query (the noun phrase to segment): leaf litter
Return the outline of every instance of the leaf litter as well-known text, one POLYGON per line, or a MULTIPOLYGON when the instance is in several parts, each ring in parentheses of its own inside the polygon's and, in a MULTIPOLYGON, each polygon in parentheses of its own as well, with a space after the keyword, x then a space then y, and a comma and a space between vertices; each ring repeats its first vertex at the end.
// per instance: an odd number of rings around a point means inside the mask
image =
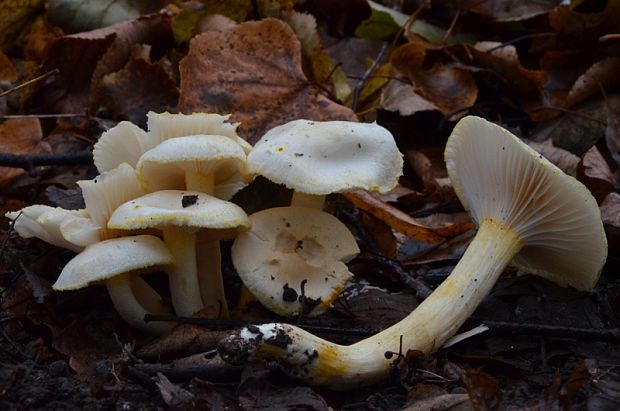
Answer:
MULTIPOLYGON (((620 196, 618 192, 618 119, 620 111, 617 41, 613 37, 619 15, 616 3, 572 2, 571 7, 553 2, 467 2, 395 7, 361 0, 334 2, 257 1, 245 2, 223 0, 215 2, 158 2, 148 10, 138 6, 112 21, 94 7, 88 29, 55 21, 40 1, 30 1, 0 14, 0 94, 0 115, 25 116, 0 123, 0 166, 4 165, 2 154, 70 156, 91 146, 103 131, 123 119, 143 125, 146 111, 231 113, 242 137, 253 144, 268 129, 294 119, 377 121, 392 131, 408 163, 398 189, 382 196, 360 192, 328 198, 327 206, 354 232, 363 253, 350 265, 357 277, 325 316, 314 319, 291 319, 311 325, 377 331, 403 318, 448 275, 470 240, 472 224, 463 212, 446 179, 441 154, 454 121, 467 114, 482 115, 514 131, 568 174, 574 175, 591 190, 599 202, 609 242, 609 258, 598 287, 589 295, 563 289, 516 270, 509 270, 461 331, 491 320, 530 325, 526 332, 503 335, 492 328, 426 358, 403 352, 408 368, 385 384, 341 394, 328 390, 301 386, 270 367, 252 367, 232 372, 209 356, 223 331, 184 323, 156 341, 131 329, 118 318, 103 287, 57 294, 48 289, 72 254, 35 240, 20 240, 5 218, 0 223, 0 289, 3 311, 0 321, 0 403, 8 409, 121 407, 129 409, 157 408, 312 409, 617 409, 620 390, 618 345, 596 340, 569 339, 531 330, 531 325, 554 325, 571 329, 619 328, 620 283, 616 275, 620 232, 620 196), (355 114, 352 93, 361 90, 355 114)), ((29 169, 3 167, 0 172, 0 209, 17 210, 27 204, 42 203, 74 209, 83 206, 76 181, 96 175, 93 166, 64 164, 29 169)), ((284 189, 262 182, 238 194, 239 203, 251 211, 287 201, 284 189)), ((229 243, 225 243, 223 263, 227 292, 234 308, 241 284, 229 261, 229 243)), ((251 304, 239 320, 269 321, 282 320, 251 304)), ((361 337, 325 333, 320 334, 346 344, 361 337)), ((148 280, 162 290, 161 272, 148 280)))

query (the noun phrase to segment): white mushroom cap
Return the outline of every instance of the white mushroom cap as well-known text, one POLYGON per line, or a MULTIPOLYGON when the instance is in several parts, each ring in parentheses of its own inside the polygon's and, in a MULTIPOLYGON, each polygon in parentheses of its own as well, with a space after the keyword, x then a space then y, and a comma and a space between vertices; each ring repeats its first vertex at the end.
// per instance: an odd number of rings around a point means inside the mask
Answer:
POLYGON ((200 192, 173 190, 164 190, 148 194, 127 202, 116 209, 107 223, 109 228, 128 230, 152 228, 164 229, 173 227, 186 229, 191 232, 201 228, 224 230, 230 230, 222 234, 225 238, 229 238, 238 230, 248 229, 250 224, 245 212, 237 205, 200 192))
POLYGON ((314 195, 322 195, 359 189, 383 192, 391 190, 397 183, 398 178, 402 173, 403 159, 390 132, 376 123, 371 124, 342 121, 319 122, 301 119, 271 129, 258 141, 248 157, 248 167, 251 173, 262 175, 274 182, 281 184, 296 191, 314 195))
POLYGON ((128 163, 122 163, 117 167, 109 171, 103 173, 91 180, 86 180, 78 181, 78 184, 81 188, 87 210, 94 225, 100 228, 101 232, 100 239, 112 238, 116 233, 108 231, 107 225, 109 217, 117 207, 131 199, 141 196, 144 192, 138 180, 135 170, 128 163))
POLYGON ((253 148, 250 144, 237 135, 236 131, 238 124, 227 123, 230 115, 222 115, 210 113, 176 114, 172 114, 167 112, 159 113, 149 112, 147 115, 147 122, 149 133, 153 135, 161 142, 168 139, 178 137, 196 135, 221 135, 229 138, 240 145, 247 154, 253 148))
POLYGON ((175 261, 163 242, 159 238, 149 235, 139 235, 112 239, 96 243, 89 246, 71 260, 63 269, 53 288, 57 290, 72 290, 85 287, 92 283, 103 281, 121 274, 149 269, 158 269, 175 261))
POLYGON ((186 188, 185 178, 187 172, 205 175, 214 174, 214 193, 217 198, 229 199, 249 182, 250 177, 247 171, 246 160, 246 155, 242 148, 228 137, 217 135, 193 135, 195 136, 179 137, 167 140, 147 152, 140 158, 137 168, 141 180, 148 191, 186 188))
POLYGON ((478 117, 468 116, 459 121, 447 143, 445 157, 448 172, 456 192, 464 206, 479 225, 484 219, 493 219, 514 230, 523 242, 524 247, 513 261, 514 265, 528 272, 535 273, 563 286, 570 285, 581 290, 591 289, 595 285, 607 256, 607 243, 597 203, 586 187, 575 179, 567 175, 505 129, 478 117))
POLYGON ((67 210, 57 207, 52 207, 45 205, 31 205, 19 211, 6 213, 6 217, 15 221, 14 228, 21 237, 28 238, 35 237, 53 245, 76 251, 80 251, 87 245, 99 240, 99 229, 92 223, 86 210, 67 210))
POLYGON ((141 155, 145 152, 156 146, 160 141, 154 136, 148 133, 132 123, 127 121, 122 121, 115 126, 103 133, 93 148, 93 155, 94 163, 100 173, 112 170, 124 162, 135 167, 141 155))
POLYGON ((302 311, 302 305, 299 300, 302 281, 306 281, 304 288, 304 294, 311 309, 309 315, 317 315, 329 308, 352 275, 344 264, 360 252, 353 236, 346 226, 333 216, 319 210, 302 207, 280 207, 263 210, 251 215, 252 230, 239 234, 234 243, 232 249, 233 262, 242 280, 251 293, 264 305, 271 310, 282 315, 294 315, 302 311))

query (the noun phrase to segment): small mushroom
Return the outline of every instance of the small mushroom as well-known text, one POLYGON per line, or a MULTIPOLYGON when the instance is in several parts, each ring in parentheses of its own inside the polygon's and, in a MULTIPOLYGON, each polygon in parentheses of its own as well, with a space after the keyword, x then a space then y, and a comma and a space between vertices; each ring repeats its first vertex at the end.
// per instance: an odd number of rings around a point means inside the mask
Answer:
POLYGON ((317 315, 325 311, 340 293, 347 281, 352 275, 345 264, 359 252, 355 239, 347 227, 332 215, 318 210, 299 207, 280 207, 263 210, 250 216, 252 230, 239 234, 232 247, 232 260, 244 284, 261 303, 271 310, 281 315, 295 315, 301 312, 310 316, 317 315))
POLYGON ((163 334, 171 328, 170 324, 159 322, 144 323, 144 315, 148 313, 153 314, 169 314, 169 310, 162 303, 158 294, 140 278, 138 274, 162 269, 174 262, 174 258, 164 244, 159 238, 149 235, 138 235, 111 239, 95 243, 89 246, 67 263, 53 286, 54 290, 73 290, 83 288, 93 283, 104 282, 107 288, 114 306, 124 320, 135 327, 154 334, 163 334), (138 284, 139 299, 137 298, 135 288, 138 284))
POLYGON ((481 118, 468 116, 457 124, 447 143, 445 156, 448 172, 456 192, 479 227, 477 234, 450 276, 410 314, 398 323, 371 337, 349 346, 337 345, 319 338, 294 326, 282 324, 267 324, 240 330, 221 342, 218 349, 224 360, 238 364, 252 357, 278 361, 287 372, 310 383, 340 389, 374 382, 386 377, 393 366, 405 363, 393 354, 417 350, 427 354, 437 350, 456 332, 490 291, 509 262, 564 286, 569 285, 581 290, 589 290, 596 284, 607 254, 607 244, 597 203, 585 186, 563 172, 506 130, 481 118))
POLYGON ((403 159, 390 132, 376 123, 371 124, 342 121, 321 121, 295 120, 270 130, 257 142, 248 156, 248 169, 253 174, 259 174, 278 184, 283 184, 294 191, 291 205, 321 209, 326 194, 349 191, 359 189, 373 191, 386 192, 393 189, 402 173, 403 159))
POLYGON ((139 177, 147 191, 155 191, 171 189, 185 189, 202 192, 227 200, 248 183, 250 179, 246 164, 246 155, 242 147, 228 137, 217 135, 192 135, 194 136, 178 137, 164 141, 141 156, 137 166, 137 170, 139 177))
POLYGON ((124 162, 135 168, 141 155, 161 142, 156 136, 149 134, 131 122, 125 121, 121 121, 116 125, 103 133, 93 148, 93 159, 97 170, 101 173, 112 170, 124 162))
MULTIPOLYGON (((162 230, 164 241, 177 262, 167 267, 173 306, 178 315, 189 316, 203 308, 200 285, 197 277, 196 234, 199 230, 205 229, 212 241, 232 238, 237 232, 249 228, 248 217, 241 208, 234 204, 199 192, 172 190, 164 190, 148 194, 130 201, 118 207, 109 219, 108 227, 113 229, 134 230, 153 228, 162 230)), ((218 267, 214 267, 206 276, 204 283, 207 288, 223 289, 218 267)), ((226 305, 224 294, 218 294, 215 299, 205 302, 205 304, 226 305)))

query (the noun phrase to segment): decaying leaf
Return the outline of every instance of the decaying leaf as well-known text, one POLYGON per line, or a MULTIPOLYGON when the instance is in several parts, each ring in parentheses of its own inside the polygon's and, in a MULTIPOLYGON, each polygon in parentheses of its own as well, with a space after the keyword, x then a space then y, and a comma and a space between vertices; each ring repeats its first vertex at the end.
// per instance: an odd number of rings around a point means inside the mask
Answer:
POLYGON ((592 193, 600 204, 606 196, 614 190, 614 177, 607 163, 599 151, 596 146, 592 146, 582 157, 577 170, 579 180, 581 180, 592 193))
POLYGON ((5 50, 12 45, 19 38, 19 34, 23 31, 36 15, 45 5, 45 0, 5 0, 0 3, 0 50, 5 50))
POLYGON ((173 409, 178 409, 190 405, 188 404, 195 396, 189 391, 173 383, 162 373, 158 373, 156 384, 165 403, 173 409))
POLYGON ((270 18, 257 22, 246 22, 226 31, 217 32, 211 31, 200 35, 191 40, 189 53, 180 63, 181 87, 179 106, 181 112, 207 111, 223 114, 232 113, 231 120, 241 122, 240 134, 251 143, 255 142, 269 129, 294 119, 302 118, 314 120, 343 120, 356 121, 356 116, 347 108, 337 104, 320 94, 317 88, 309 83, 301 68, 301 46, 294 33, 287 24, 279 20, 270 18))
POLYGON ((610 225, 617 228, 620 228, 620 193, 613 192, 608 194, 600 206, 602 219, 605 224, 610 225))
POLYGON ((433 103, 427 100, 415 92, 412 86, 406 82, 393 79, 392 78, 382 90, 381 94, 380 107, 385 110, 389 111, 396 112, 403 116, 408 116, 423 111, 433 111, 438 109, 433 103))
POLYGON ((140 348, 137 353, 140 357, 147 358, 176 357, 183 355, 208 351, 214 349, 219 341, 227 333, 224 331, 214 331, 207 328, 189 324, 181 324, 173 329, 171 332, 140 348))
POLYGON ((498 21, 515 21, 528 19, 548 12, 558 5, 559 1, 555 0, 525 1, 503 0, 493 1, 466 0, 461 2, 460 6, 467 10, 486 16, 490 17, 498 21))
POLYGON ((620 70, 620 58, 616 57, 608 57, 594 64, 575 81, 568 94, 566 102, 567 106, 571 107, 583 101, 587 98, 596 93, 600 93, 601 87, 606 88, 617 84, 620 80, 618 73, 620 70))
MULTIPOLYGON (((27 118, 23 119, 13 119, 7 120, 0 125, 0 152, 16 154, 41 154, 51 152, 51 148, 46 142, 42 141, 42 132, 39 120, 35 118, 27 118)), ((23 174, 24 170, 17 168, 0 167, 0 186, 6 185, 16 177, 23 174)))

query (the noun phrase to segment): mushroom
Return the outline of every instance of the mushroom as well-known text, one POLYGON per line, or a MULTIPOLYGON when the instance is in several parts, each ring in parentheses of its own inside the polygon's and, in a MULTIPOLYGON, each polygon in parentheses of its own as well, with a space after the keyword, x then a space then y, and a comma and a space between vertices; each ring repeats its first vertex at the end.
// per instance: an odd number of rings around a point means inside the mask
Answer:
POLYGON ((371 124, 342 121, 333 121, 321 122, 299 119, 276 127, 267 132, 255 145, 247 158, 249 173, 262 175, 272 181, 294 190, 291 205, 321 209, 327 194, 359 189, 383 192, 391 190, 397 183, 398 177, 402 174, 403 160, 390 132, 376 123, 371 124))
MULTIPOLYGON (((173 306, 178 315, 189 316, 204 308, 197 276, 196 260, 196 233, 202 229, 206 229, 212 241, 231 238, 240 230, 248 229, 249 225, 247 216, 243 210, 235 204, 195 191, 164 190, 148 194, 130 201, 118 207, 109 219, 108 227, 113 229, 132 230, 155 228, 163 231, 163 239, 177 262, 167 267, 173 306)), ((207 277, 205 283, 219 289, 222 280, 218 270, 209 272, 214 275, 207 277)), ((218 299, 204 303, 225 306, 225 302, 218 299)), ((220 299, 225 298, 221 294, 220 299)))
POLYGON ((114 306, 124 320, 135 327, 154 334, 163 334, 171 328, 170 324, 159 322, 144 323, 144 315, 148 313, 155 314, 168 314, 169 310, 162 303, 159 295, 150 286, 145 285, 139 274, 164 268, 174 262, 174 258, 161 240, 153 235, 139 235, 111 239, 95 243, 89 246, 67 263, 53 286, 54 290, 71 290, 83 288, 93 283, 104 282, 107 288, 114 306))
POLYGON ((137 166, 138 174, 147 191, 154 191, 172 189, 185 189, 203 192, 227 200, 248 183, 250 178, 246 166, 246 154, 241 146, 228 137, 217 135, 191 135, 193 136, 177 137, 164 141, 141 156, 137 166))
POLYGON ((103 133, 93 148, 93 158, 95 166, 100 173, 110 170, 125 162, 135 168, 141 155, 145 152, 156 146, 160 141, 156 136, 148 133, 129 121, 121 121, 116 125, 103 133))
POLYGON ((310 383, 338 389, 374 382, 388 376, 390 368, 403 362, 393 358, 392 354, 417 350, 427 354, 435 351, 456 332, 489 292, 504 269, 511 262, 527 271, 540 275, 562 286, 570 285, 580 290, 589 290, 595 285, 606 258, 607 244, 597 203, 585 186, 553 165, 506 130, 481 118, 467 116, 456 125, 447 143, 445 156, 448 172, 458 196, 479 227, 477 234, 450 276, 410 314, 398 323, 371 337, 349 346, 333 344, 291 325, 271 324, 243 328, 223 340, 218 347, 221 357, 232 363, 240 363, 250 358, 261 358, 278 361, 288 373, 310 383))
POLYGON ((355 240, 348 228, 332 215, 318 210, 299 207, 279 207, 260 211, 250 216, 251 230, 238 235, 232 247, 232 260, 245 286, 264 306, 281 315, 295 315, 301 312, 310 316, 318 315, 326 310, 340 293, 347 281, 352 275, 345 264, 360 252, 355 240))

